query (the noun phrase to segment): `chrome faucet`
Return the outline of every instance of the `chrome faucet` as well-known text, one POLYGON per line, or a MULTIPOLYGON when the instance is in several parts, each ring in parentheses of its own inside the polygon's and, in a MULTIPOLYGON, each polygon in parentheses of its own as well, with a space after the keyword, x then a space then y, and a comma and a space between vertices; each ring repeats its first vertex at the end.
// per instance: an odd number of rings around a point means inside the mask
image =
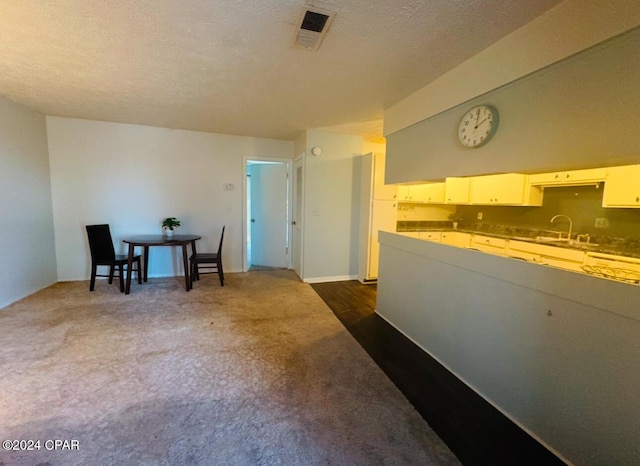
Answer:
POLYGON ((571 242, 572 228, 572 221, 570 217, 566 215, 560 214, 553 216, 550 221, 550 223, 552 223, 557 219, 561 217, 565 218, 569 221, 568 235, 566 239, 569 242, 571 242))

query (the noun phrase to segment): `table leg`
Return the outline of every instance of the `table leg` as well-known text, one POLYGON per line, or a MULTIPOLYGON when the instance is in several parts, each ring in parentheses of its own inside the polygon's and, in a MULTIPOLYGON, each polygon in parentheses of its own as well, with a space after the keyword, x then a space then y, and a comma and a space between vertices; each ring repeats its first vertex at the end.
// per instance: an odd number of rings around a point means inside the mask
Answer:
MULTIPOLYGON (((197 272, 197 266, 193 269, 195 269, 195 273, 191 276, 190 277, 190 281, 191 287, 192 289, 193 281, 199 279, 197 272)), ((197 253, 196 248, 196 240, 192 240, 194 241, 191 241, 191 249, 192 249, 191 253, 194 258, 197 253)), ((191 275, 192 270, 191 269, 191 268, 189 270, 191 275)))
POLYGON ((185 241, 182 245, 183 261, 185 281, 185 285, 186 291, 190 291, 191 288, 190 277, 189 267, 188 260, 187 243, 185 241))
POLYGON ((128 258, 127 265, 126 280, 125 293, 126 295, 130 294, 131 277, 132 271, 132 266, 135 246, 129 243, 128 252, 128 258))
POLYGON ((149 250, 149 246, 144 246, 144 251, 143 255, 144 255, 143 261, 144 259, 143 276, 143 281, 146 283, 148 280, 148 272, 149 250))

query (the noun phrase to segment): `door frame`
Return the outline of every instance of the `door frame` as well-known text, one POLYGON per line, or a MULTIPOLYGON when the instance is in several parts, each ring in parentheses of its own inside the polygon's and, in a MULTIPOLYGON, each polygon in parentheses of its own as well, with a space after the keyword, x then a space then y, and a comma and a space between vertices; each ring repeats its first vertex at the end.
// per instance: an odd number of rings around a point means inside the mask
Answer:
POLYGON ((291 269, 291 243, 292 227, 291 223, 292 211, 292 170, 293 160, 289 158, 268 157, 254 156, 243 156, 242 177, 242 261, 242 271, 245 272, 249 271, 250 266, 248 262, 248 246, 249 226, 247 222, 247 218, 248 210, 247 205, 249 200, 247 194, 247 167, 250 162, 275 162, 284 163, 286 166, 287 177, 286 181, 287 185, 287 210, 286 229, 288 241, 286 255, 286 267, 291 269))
POLYGON ((300 270, 296 272, 301 280, 303 280, 304 274, 304 216, 305 206, 304 183, 306 168, 306 158, 304 152, 294 158, 291 176, 291 203, 292 215, 291 220, 297 222, 300 233, 299 244, 296 244, 294 240, 293 224, 291 224, 291 268, 295 270, 293 260, 295 254, 299 255, 300 263, 300 270), (299 163, 302 169, 302 179, 297 181, 297 183, 301 183, 302 195, 300 208, 301 218, 294 218, 296 214, 296 203, 295 196, 296 184, 296 175, 295 171, 297 163, 299 163))

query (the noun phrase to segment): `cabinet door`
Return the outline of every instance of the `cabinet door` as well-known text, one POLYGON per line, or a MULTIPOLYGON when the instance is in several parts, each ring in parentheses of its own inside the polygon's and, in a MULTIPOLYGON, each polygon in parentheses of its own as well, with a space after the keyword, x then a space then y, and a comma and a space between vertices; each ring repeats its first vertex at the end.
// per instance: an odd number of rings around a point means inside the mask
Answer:
POLYGON ((527 177, 521 174, 500 174, 475 177, 471 178, 471 187, 470 204, 503 205, 520 205, 524 204, 525 198, 525 188, 527 177))
POLYGON ((441 239, 441 243, 453 246, 462 247, 470 247, 470 239, 471 235, 467 233, 459 232, 452 232, 448 231, 446 232, 442 232, 441 239))
POLYGON ((514 240, 509 240, 508 245, 508 256, 521 258, 542 264, 580 272, 583 264, 585 255, 584 251, 568 248, 545 245, 514 240))
POLYGON ((470 178, 453 177, 451 178, 446 178, 445 183, 445 204, 469 204, 470 182, 470 178))
POLYGON ((441 238, 441 232, 434 232, 422 231, 424 232, 420 232, 419 237, 420 239, 432 241, 440 242, 441 238))
POLYGON ((479 250, 485 252, 501 255, 505 255, 506 244, 506 240, 501 238, 490 237, 479 235, 473 234, 471 240, 471 247, 479 250))
POLYGON ((640 165, 632 165, 630 166, 622 166, 610 168, 604 189, 603 198, 603 207, 625 207, 640 208, 640 165))
POLYGON ((421 202, 417 196, 420 194, 420 190, 417 187, 420 185, 402 185, 398 187, 398 201, 403 202, 421 202))
POLYGON ((569 185, 574 184, 605 181, 608 171, 606 168, 596 168, 594 169, 588 169, 557 172, 545 173, 530 175, 529 179, 529 183, 533 185, 560 185, 565 184, 569 185))
POLYGON ((430 183, 421 185, 421 190, 420 197, 424 199, 426 203, 445 203, 445 182, 437 182, 435 183, 430 183))
POLYGON ((429 203, 444 203, 445 187, 445 182, 437 182, 435 183, 431 183, 399 186, 398 195, 398 202, 404 202, 429 203))

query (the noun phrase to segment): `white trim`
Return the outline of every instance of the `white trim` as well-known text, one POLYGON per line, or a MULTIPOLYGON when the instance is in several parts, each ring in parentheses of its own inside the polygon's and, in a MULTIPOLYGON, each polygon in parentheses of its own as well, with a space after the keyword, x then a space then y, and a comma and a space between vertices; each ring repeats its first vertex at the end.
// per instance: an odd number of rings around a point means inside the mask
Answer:
POLYGON ((344 281, 357 280, 358 277, 356 273, 355 275, 334 276, 326 277, 317 277, 307 278, 303 279, 303 282, 308 283, 318 283, 331 282, 344 281))
MULTIPOLYGON (((301 218, 295 219, 300 225, 300 244, 297 245, 300 256, 300 273, 299 277, 304 281, 304 230, 305 199, 306 197, 304 191, 305 187, 306 167, 306 161, 305 152, 303 152, 294 158, 291 176, 291 201, 290 205, 293 210, 293 202, 295 194, 293 191, 293 181, 296 175, 294 172, 296 163, 300 160, 302 167, 302 180, 297 181, 302 184, 302 194, 300 211, 301 213, 301 218)), ((294 213, 292 209, 291 219, 293 220, 294 213)), ((291 233, 293 236, 293 225, 291 225, 291 233)), ((293 261, 290 267, 293 268, 293 261)))
POLYGON ((290 247, 292 231, 292 226, 290 221, 292 214, 291 208, 292 204, 292 184, 291 180, 292 172, 293 160, 289 158, 250 156, 243 156, 242 175, 242 272, 249 272, 247 245, 248 228, 247 221, 247 166, 248 162, 253 161, 279 162, 285 164, 289 178, 287 182, 287 213, 288 217, 287 222, 287 233, 289 240, 289 244, 287 250, 286 262, 287 268, 291 268, 291 254, 290 247))

